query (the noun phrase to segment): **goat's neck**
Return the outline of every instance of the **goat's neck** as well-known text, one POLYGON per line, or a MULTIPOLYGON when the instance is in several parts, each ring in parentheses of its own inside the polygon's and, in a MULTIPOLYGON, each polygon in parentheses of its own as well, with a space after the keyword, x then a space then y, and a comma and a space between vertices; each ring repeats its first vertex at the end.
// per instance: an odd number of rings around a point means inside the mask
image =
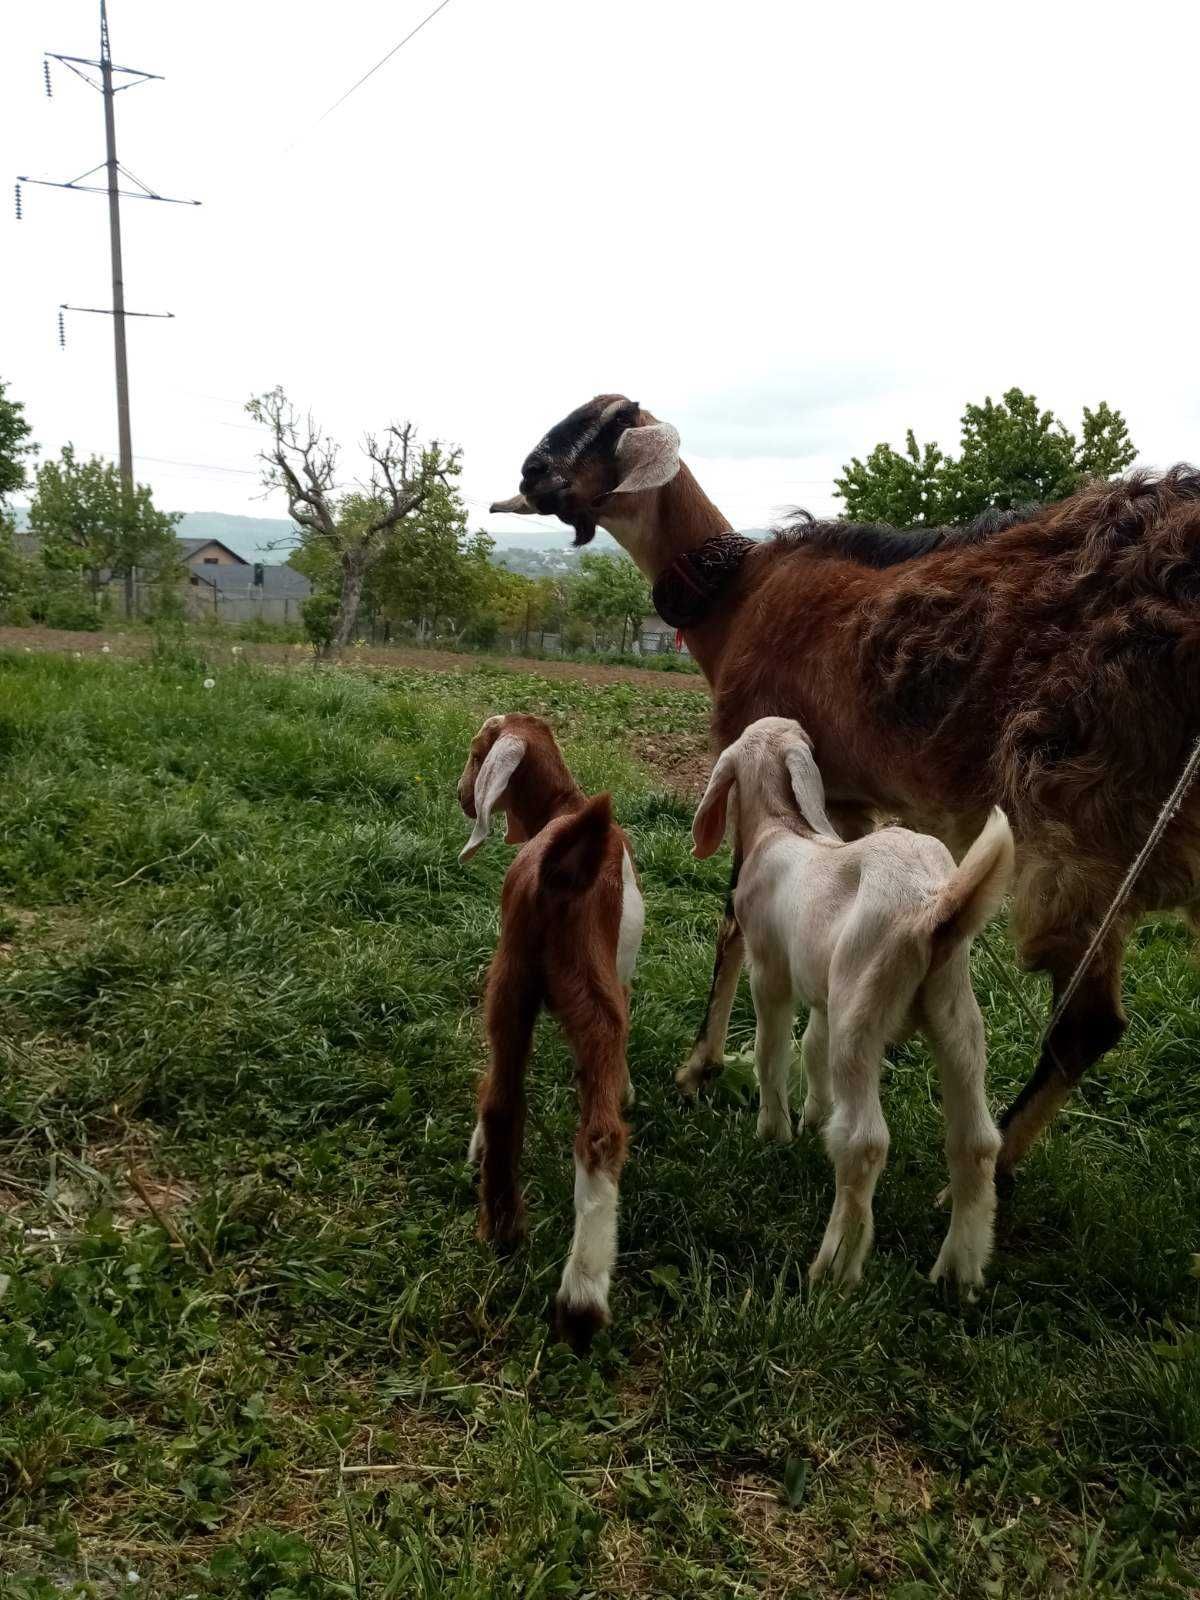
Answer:
MULTIPOLYGON (((619 509, 597 519, 623 546, 652 585, 678 557, 731 530, 731 524, 706 495, 686 465, 681 463, 677 475, 662 488, 615 498, 619 509)), ((715 682, 725 640, 725 621, 714 619, 684 631, 688 648, 711 684, 715 682)))
POLYGON ((623 546, 650 582, 654 583, 675 559, 718 535, 730 532, 732 526, 706 495, 686 465, 681 463, 677 475, 661 488, 615 498, 617 509, 598 516, 599 523, 623 546))
POLYGON ((738 857, 744 861, 766 834, 781 830, 811 837, 811 832, 792 804, 768 792, 751 788, 747 794, 744 781, 739 781, 731 797, 732 831, 738 857))
POLYGON ((553 782, 540 781, 524 784, 518 781, 519 769, 510 785, 506 799, 508 812, 518 823, 525 837, 531 839, 557 817, 576 812, 586 804, 587 797, 566 771, 553 782))

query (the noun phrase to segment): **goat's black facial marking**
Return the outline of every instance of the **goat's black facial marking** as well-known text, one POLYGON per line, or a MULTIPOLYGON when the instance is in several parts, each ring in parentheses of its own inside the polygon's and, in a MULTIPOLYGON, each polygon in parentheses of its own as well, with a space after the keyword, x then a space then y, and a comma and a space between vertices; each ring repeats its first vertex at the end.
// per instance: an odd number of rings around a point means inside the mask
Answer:
POLYGON ((533 452, 533 456, 544 458, 561 468, 589 455, 612 456, 617 440, 625 429, 636 423, 640 409, 636 403, 617 395, 605 395, 588 402, 575 410, 549 430, 533 452))

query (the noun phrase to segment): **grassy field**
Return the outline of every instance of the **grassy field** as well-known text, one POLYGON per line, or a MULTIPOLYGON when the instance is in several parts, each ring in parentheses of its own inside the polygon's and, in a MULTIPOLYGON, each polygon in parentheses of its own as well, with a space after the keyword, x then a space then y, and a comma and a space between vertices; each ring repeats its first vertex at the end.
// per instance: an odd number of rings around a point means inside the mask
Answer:
MULTIPOLYGON (((811 1138, 781 1150, 756 1144, 748 1072, 735 1064, 706 1103, 681 1105, 671 1084, 704 988, 725 863, 690 858, 690 808, 631 756, 702 735, 706 698, 681 687, 523 678, 483 667, 454 676, 219 667, 177 651, 142 661, 15 654, 0 664, 0 1596, 262 1597, 831 1596, 1179 1595, 1200 1593, 1200 1284, 1189 1272, 1200 1206, 1200 989, 1183 932, 1167 922, 1142 930, 1126 978, 1130 1033, 1023 1171, 1004 1216, 987 1293, 967 1307, 923 1281, 943 1232, 940 1110, 923 1050, 896 1051, 885 1092, 893 1152, 877 1198, 878 1248, 860 1293, 809 1292, 803 1276, 829 1207, 831 1173, 811 1138), (477 1008, 507 856, 498 840, 465 869, 455 859, 467 829, 452 796, 468 738, 483 714, 520 707, 551 716, 586 787, 613 787, 643 873, 649 921, 634 1003, 630 1064, 637 1087, 612 1329, 582 1363, 548 1339, 543 1315, 570 1239, 573 1106, 567 1057, 551 1027, 538 1034, 526 1168, 532 1238, 506 1261, 475 1241, 473 1179, 464 1159, 481 1052, 477 1008)), ((1024 1080, 1034 1042, 1032 1024, 979 960, 997 1106, 1024 1080)), ((749 1044, 753 1019, 743 993, 732 1044, 749 1044)), ((1027 1005, 1042 1009, 1038 982, 1019 979, 1027 1005)))

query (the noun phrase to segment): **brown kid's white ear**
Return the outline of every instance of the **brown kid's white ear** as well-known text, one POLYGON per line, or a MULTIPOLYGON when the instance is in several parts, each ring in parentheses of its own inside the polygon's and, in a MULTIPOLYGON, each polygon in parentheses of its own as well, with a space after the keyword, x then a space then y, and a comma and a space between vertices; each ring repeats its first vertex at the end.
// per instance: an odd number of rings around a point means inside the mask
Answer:
POLYGON ((492 503, 489 508, 490 514, 511 514, 522 515, 535 513, 536 509, 526 498, 523 494, 519 493, 508 500, 492 503))
POLYGON ((621 476, 614 493, 638 492, 663 486, 678 474, 680 435, 670 423, 655 423, 647 425, 627 428, 618 439, 614 454, 621 476))
POLYGON ((526 742, 512 734, 501 734, 494 742, 477 775, 474 791, 476 818, 471 834, 459 857, 460 862, 468 861, 488 838, 492 812, 525 754, 526 742))
POLYGON ((731 749, 725 749, 715 765, 704 795, 696 812, 693 823, 693 855, 698 859, 704 859, 714 854, 721 844, 726 830, 728 801, 736 776, 731 749))
POLYGON ((836 839, 840 839, 825 810, 823 781, 808 744, 798 738, 789 742, 785 751, 785 760, 794 798, 804 820, 815 833, 836 839))

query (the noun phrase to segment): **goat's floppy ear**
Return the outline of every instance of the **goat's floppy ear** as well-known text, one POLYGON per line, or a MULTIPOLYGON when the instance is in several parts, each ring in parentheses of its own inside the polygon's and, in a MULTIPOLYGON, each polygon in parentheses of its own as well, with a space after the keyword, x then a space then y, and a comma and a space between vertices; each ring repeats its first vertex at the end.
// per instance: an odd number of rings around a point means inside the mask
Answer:
POLYGON ((737 774, 729 749, 722 753, 714 767, 705 793, 695 814, 693 825, 694 857, 704 859, 714 854, 721 844, 726 831, 728 800, 737 774))
POLYGON ((474 790, 476 820, 470 836, 459 856, 461 863, 469 860, 487 839, 490 827, 492 811, 526 752, 526 741, 511 734, 501 734, 494 742, 477 775, 474 790))
POLYGON ((840 838, 825 812, 823 779, 807 743, 798 739, 788 743, 785 752, 785 761, 795 802, 804 820, 813 832, 836 839, 840 838))
POLYGON ((522 515, 535 513, 536 507, 529 502, 523 494, 519 493, 505 501, 491 503, 489 510, 492 515, 501 513, 522 515))
POLYGON ((620 435, 615 448, 615 460, 621 476, 614 493, 636 492, 661 487, 678 474, 680 436, 675 428, 666 422, 628 428, 620 435))

